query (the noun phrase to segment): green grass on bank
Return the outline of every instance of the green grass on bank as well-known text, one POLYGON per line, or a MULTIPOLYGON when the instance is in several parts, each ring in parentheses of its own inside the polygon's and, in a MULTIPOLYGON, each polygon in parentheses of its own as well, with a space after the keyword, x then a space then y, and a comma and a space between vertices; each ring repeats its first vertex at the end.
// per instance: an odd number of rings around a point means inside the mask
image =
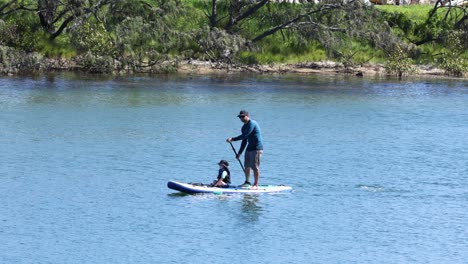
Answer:
POLYGON ((377 5, 374 7, 378 9, 378 10, 387 12, 392 13, 400 13, 405 15, 409 18, 414 22, 416 23, 420 23, 424 22, 427 18, 429 13, 433 8, 433 5, 430 5, 422 4, 420 5, 398 5, 400 6, 394 5, 377 5))

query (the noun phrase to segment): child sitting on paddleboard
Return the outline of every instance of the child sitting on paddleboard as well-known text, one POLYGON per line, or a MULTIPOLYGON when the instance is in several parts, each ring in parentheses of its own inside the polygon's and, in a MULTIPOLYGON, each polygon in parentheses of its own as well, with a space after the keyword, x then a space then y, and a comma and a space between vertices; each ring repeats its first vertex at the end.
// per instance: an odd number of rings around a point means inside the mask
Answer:
POLYGON ((219 165, 219 169, 218 173, 217 180, 213 181, 212 186, 217 187, 223 187, 227 188, 231 182, 230 179, 229 163, 225 160, 221 160, 218 164, 219 165))

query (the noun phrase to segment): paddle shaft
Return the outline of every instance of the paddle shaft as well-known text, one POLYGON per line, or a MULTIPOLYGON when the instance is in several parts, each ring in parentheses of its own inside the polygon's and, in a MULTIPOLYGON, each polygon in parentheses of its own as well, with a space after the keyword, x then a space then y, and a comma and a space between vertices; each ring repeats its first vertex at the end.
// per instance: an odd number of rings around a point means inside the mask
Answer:
POLYGON ((241 159, 237 159, 237 156, 238 154, 232 143, 233 142, 229 142, 232 148, 232 149, 234 152, 236 156, 237 161, 238 160, 241 167, 245 174, 245 169, 241 161, 239 160, 241 159))

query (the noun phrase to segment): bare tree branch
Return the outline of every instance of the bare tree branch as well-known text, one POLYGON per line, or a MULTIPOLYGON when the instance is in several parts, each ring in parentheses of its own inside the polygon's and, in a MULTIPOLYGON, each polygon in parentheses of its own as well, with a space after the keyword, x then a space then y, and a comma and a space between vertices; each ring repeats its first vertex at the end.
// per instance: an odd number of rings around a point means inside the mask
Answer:
POLYGON ((75 16, 73 14, 65 20, 60 26, 58 30, 57 30, 51 34, 50 39, 54 39, 60 35, 68 25, 71 22, 75 19, 75 16))
POLYGON ((52 40, 59 36, 74 21, 78 21, 74 24, 79 25, 93 14, 97 17, 97 13, 100 8, 110 3, 110 0, 100 0, 92 6, 87 7, 83 7, 83 3, 78 1, 45 1, 41 0, 37 2, 39 6, 38 13, 42 27, 49 33, 52 40), (58 23, 58 29, 55 28, 58 23))
POLYGON ((460 20, 456 22, 454 26, 456 27, 454 28, 460 28, 465 21, 466 20, 468 19, 468 13, 465 12, 465 14, 460 20))
MULTIPOLYGON (((289 27, 294 24, 297 24, 297 22, 313 14, 318 13, 325 12, 333 9, 337 9, 342 7, 342 5, 322 5, 319 9, 313 10, 310 11, 304 14, 297 16, 297 17, 277 26, 270 29, 255 37, 252 41, 252 42, 256 42, 268 36, 273 34, 282 29, 289 27)), ((312 24, 315 22, 302 22, 302 24, 306 23, 308 24, 312 24)))
POLYGON ((17 2, 17 0, 13 0, 13 1, 8 2, 1 6, 0 7, 0 16, 3 15, 4 15, 3 10, 4 10, 10 6, 17 2))
POLYGON ((35 8, 31 8, 22 4, 18 5, 20 6, 14 7, 14 5, 19 1, 15 0, 11 0, 13 1, 10 1, 1 6, 0 7, 0 17, 3 16, 5 16, 16 12, 21 10, 32 11, 36 12, 38 10, 35 8))
POLYGON ((232 16, 232 13, 227 25, 225 26, 225 30, 230 31, 234 25, 235 25, 244 19, 250 16, 256 12, 270 1, 271 0, 263 0, 253 5, 243 13, 235 17, 232 16))

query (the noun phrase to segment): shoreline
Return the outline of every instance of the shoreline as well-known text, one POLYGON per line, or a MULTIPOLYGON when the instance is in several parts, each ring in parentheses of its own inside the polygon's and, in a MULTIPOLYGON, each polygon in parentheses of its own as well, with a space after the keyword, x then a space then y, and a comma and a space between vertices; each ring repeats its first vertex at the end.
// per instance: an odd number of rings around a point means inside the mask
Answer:
MULTIPOLYGON (((78 58, 68 59, 60 58, 56 59, 44 58, 36 60, 29 60, 30 64, 18 63, 11 65, 0 63, 0 76, 11 76, 29 74, 38 74, 64 72, 78 72, 98 74, 130 75, 135 74, 161 74, 170 73, 207 75, 212 74, 236 74, 240 73, 261 74, 332 74, 330 75, 341 74, 359 77, 397 77, 386 72, 384 64, 374 64, 368 63, 358 66, 350 67, 346 67, 341 63, 330 61, 310 62, 306 62, 294 64, 284 63, 275 63, 267 65, 239 65, 220 62, 215 62, 195 60, 182 60, 166 61, 159 64, 156 69, 151 67, 137 71, 125 69, 120 71, 116 69, 119 63, 115 62, 114 67, 109 65, 106 72, 92 71, 92 69, 87 69, 80 65, 78 58)), ((444 70, 430 65, 412 65, 417 69, 415 73, 402 75, 404 78, 415 77, 454 79, 468 79, 468 72, 463 74, 463 76, 455 76, 447 75, 444 70)))
MULTIPOLYGON (((383 64, 372 64, 368 63, 360 66, 345 68, 343 64, 330 61, 312 62, 293 64, 279 63, 268 65, 243 65, 239 66, 220 63, 214 63, 199 61, 186 60, 178 63, 177 73, 190 74, 213 74, 246 73, 269 74, 345 74, 350 76, 365 77, 384 77, 386 76, 393 77, 397 76, 387 74, 383 64)), ((459 77, 447 75, 443 69, 437 68, 430 65, 413 65, 417 68, 417 72, 412 74, 404 74, 404 77, 427 77, 438 78, 461 79, 468 79, 468 72, 459 77)))

